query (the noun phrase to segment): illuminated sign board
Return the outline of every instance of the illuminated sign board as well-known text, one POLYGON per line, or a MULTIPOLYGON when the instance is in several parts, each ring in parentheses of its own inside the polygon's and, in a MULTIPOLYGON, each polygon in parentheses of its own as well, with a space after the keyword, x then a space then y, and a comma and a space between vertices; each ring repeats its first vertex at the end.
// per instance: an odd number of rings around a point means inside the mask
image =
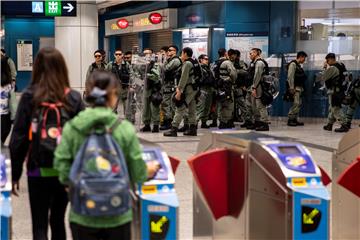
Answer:
POLYGON ((105 35, 108 36, 129 33, 158 30, 168 29, 172 29, 177 28, 177 9, 164 9, 152 12, 122 17, 105 21, 105 35))
POLYGON ((43 13, 44 11, 44 7, 43 2, 32 2, 32 13, 43 13))

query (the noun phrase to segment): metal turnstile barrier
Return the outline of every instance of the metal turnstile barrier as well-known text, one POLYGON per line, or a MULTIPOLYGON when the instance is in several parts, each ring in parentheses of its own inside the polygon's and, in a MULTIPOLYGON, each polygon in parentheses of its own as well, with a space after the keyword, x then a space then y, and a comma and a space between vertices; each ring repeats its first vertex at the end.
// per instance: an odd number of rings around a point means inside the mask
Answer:
POLYGON ((273 137, 248 131, 228 132, 213 132, 209 135, 204 136, 199 143, 198 154, 188 161, 194 177, 193 219, 194 229, 194 239, 329 239, 329 204, 330 196, 322 180, 329 177, 321 174, 327 174, 319 168, 312 158, 309 151, 302 144, 280 141, 273 137))
POLYGON ((170 157, 159 147, 144 140, 142 140, 143 148, 143 158, 145 162, 154 160, 159 162, 161 167, 160 169, 154 177, 141 185, 137 186, 136 195, 137 200, 134 209, 133 232, 132 237, 135 239, 153 240, 158 239, 171 240, 178 239, 178 210, 179 204, 175 188, 175 178, 174 174, 178 166, 179 162, 176 158, 170 157))
POLYGON ((334 152, 332 165, 332 177, 333 181, 332 188, 332 239, 336 240, 351 239, 360 239, 360 161, 360 128, 350 130, 347 134, 345 134, 339 143, 338 150, 334 152))

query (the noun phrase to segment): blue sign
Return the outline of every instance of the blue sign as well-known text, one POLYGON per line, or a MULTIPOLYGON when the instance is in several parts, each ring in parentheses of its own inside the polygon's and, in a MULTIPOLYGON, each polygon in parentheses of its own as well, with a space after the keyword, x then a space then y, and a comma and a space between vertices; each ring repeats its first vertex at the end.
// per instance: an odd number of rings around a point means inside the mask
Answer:
POLYGON ((294 189, 293 202, 293 240, 311 240, 315 239, 320 240, 325 240, 329 239, 329 196, 327 191, 325 187, 321 188, 303 189, 302 190, 294 189))
POLYGON ((270 144, 268 145, 267 145, 272 151, 276 153, 278 157, 282 162, 288 169, 300 172, 307 173, 316 173, 316 169, 314 164, 312 160, 302 145, 298 144, 270 144))
POLYGON ((32 2, 32 13, 44 13, 44 7, 43 2, 32 2))

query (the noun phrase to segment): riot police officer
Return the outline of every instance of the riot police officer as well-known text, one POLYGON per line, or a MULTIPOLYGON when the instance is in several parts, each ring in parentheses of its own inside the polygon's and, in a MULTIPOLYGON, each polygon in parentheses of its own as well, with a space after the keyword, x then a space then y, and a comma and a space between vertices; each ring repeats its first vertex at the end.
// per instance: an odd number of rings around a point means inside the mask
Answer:
POLYGON ((171 123, 173 119, 174 113, 174 107, 172 103, 172 96, 175 91, 176 86, 176 82, 180 79, 181 69, 182 64, 181 60, 177 55, 178 47, 174 45, 170 45, 167 52, 168 58, 164 66, 164 82, 162 88, 163 97, 162 106, 164 113, 164 117, 163 124, 160 128, 160 130, 166 130, 171 128, 171 123))
POLYGON ((177 137, 178 128, 186 113, 188 113, 188 123, 190 124, 189 129, 184 132, 184 135, 197 136, 196 119, 196 106, 195 97, 197 93, 193 86, 194 82, 194 64, 190 60, 193 54, 192 48, 186 47, 182 49, 181 59, 182 61, 181 76, 176 88, 175 96, 174 96, 176 104, 175 113, 172 123, 172 126, 170 131, 164 133, 164 137, 165 136, 177 137))
POLYGON ((288 66, 288 70, 287 83, 288 93, 291 94, 293 99, 294 99, 293 104, 289 111, 288 116, 288 121, 287 125, 294 127, 298 126, 302 126, 305 124, 298 121, 298 117, 302 102, 301 100, 301 96, 304 89, 306 78, 307 78, 303 69, 300 64, 302 64, 305 62, 307 55, 304 51, 299 51, 297 55, 296 59, 290 62, 288 66))
POLYGON ((237 78, 235 82, 234 89, 234 121, 242 122, 241 121, 246 118, 245 117, 247 113, 246 103, 245 99, 246 95, 245 81, 248 76, 247 68, 247 64, 242 60, 240 60, 241 54, 239 50, 235 50, 236 54, 236 58, 234 64, 234 66, 237 72, 237 78), (239 111, 240 109, 240 113, 239 115, 239 111))
POLYGON ((237 77, 237 72, 234 66, 234 62, 236 57, 236 53, 234 49, 229 49, 227 53, 228 59, 224 60, 221 64, 219 68, 219 79, 217 83, 218 91, 218 102, 219 116, 220 122, 219 129, 230 128, 233 126, 232 118, 234 109, 233 89, 233 85, 237 77))
POLYGON ((269 131, 268 118, 268 113, 266 107, 261 100, 262 92, 262 88, 261 83, 264 74, 268 74, 269 70, 267 64, 265 60, 261 58, 262 51, 257 48, 252 48, 249 54, 251 61, 249 69, 249 73, 247 85, 248 87, 248 93, 246 97, 247 112, 249 112, 249 119, 247 119, 245 124, 246 128, 250 129, 254 129, 257 131, 269 131), (255 120, 255 122, 252 121, 255 120))
POLYGON ((343 86, 343 83, 345 79, 344 72, 346 72, 346 68, 344 64, 336 61, 336 57, 334 53, 328 53, 325 58, 326 60, 324 64, 324 68, 325 70, 323 74, 323 79, 325 83, 326 87, 328 91, 329 104, 328 123, 322 128, 328 131, 332 131, 333 125, 338 119, 343 121, 344 115, 342 111, 342 102, 345 96, 345 90, 343 86))
POLYGON ((348 132, 351 127, 351 122, 356 111, 356 108, 360 106, 360 77, 356 78, 351 84, 349 93, 348 94, 350 99, 349 104, 350 104, 347 109, 345 115, 342 120, 341 123, 341 127, 335 129, 335 132, 348 132))
POLYGON ((152 57, 153 53, 153 50, 149 48, 145 48, 143 53, 148 61, 146 74, 145 79, 145 87, 143 95, 144 102, 142 119, 144 124, 144 127, 140 129, 143 132, 159 132, 160 112, 160 105, 162 100, 161 93, 160 70, 159 66, 152 57), (151 129, 150 123, 154 124, 153 125, 153 129, 151 129))
POLYGON ((134 99, 129 99, 129 93, 133 92, 134 90, 131 85, 132 70, 130 64, 123 60, 123 54, 121 49, 116 49, 114 55, 115 59, 106 65, 106 70, 111 71, 117 78, 120 83, 120 88, 118 100, 116 106, 114 110, 117 114, 120 102, 123 106, 123 110, 125 118, 135 124, 135 119, 136 107, 134 103, 133 104, 134 99), (130 103, 127 101, 131 101, 130 103))
POLYGON ((207 121, 209 117, 211 105, 213 100, 213 94, 215 82, 215 79, 209 65, 209 58, 206 54, 201 54, 198 58, 199 62, 201 66, 203 78, 202 79, 200 87, 200 93, 199 100, 197 104, 197 121, 201 120, 201 128, 208 128, 211 126, 207 125, 207 121))

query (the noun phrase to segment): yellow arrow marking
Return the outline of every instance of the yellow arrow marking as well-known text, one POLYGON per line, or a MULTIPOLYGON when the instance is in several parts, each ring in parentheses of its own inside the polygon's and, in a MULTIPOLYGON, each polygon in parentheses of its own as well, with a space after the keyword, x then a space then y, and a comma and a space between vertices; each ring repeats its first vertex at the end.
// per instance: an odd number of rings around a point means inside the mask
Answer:
POLYGON ((307 215, 307 214, 304 213, 303 216, 303 223, 306 224, 313 224, 314 222, 313 223, 313 219, 319 212, 319 210, 318 209, 314 209, 311 213, 307 215))

